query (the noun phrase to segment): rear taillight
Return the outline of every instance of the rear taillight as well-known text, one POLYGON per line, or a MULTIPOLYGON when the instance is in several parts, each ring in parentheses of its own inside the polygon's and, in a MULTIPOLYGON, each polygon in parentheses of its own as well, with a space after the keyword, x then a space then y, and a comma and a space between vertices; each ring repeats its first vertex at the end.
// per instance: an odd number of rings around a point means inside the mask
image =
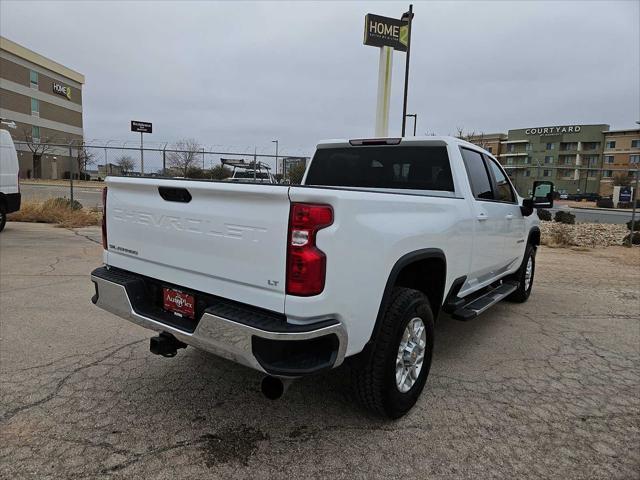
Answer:
POLYGON ((287 263, 287 271, 286 290, 287 294, 299 296, 309 296, 316 295, 322 292, 324 288, 326 272, 326 255, 316 247, 316 235, 317 231, 328 226, 333 223, 333 211, 331 206, 325 205, 298 203, 292 203, 290 212, 287 263))
POLYGON ((108 250, 107 239, 107 226, 106 222, 107 210, 107 187, 104 187, 102 193, 103 210, 102 223, 101 225, 102 229, 102 241, 103 249, 108 250))

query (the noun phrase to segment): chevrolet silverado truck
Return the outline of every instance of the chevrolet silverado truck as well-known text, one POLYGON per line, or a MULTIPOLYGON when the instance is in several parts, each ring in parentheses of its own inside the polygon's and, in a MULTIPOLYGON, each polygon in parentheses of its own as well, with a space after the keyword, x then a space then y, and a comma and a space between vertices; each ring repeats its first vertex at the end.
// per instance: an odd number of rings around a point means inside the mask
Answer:
POLYGON ((188 344, 265 373, 263 392, 273 399, 281 394, 287 380, 338 367, 348 358, 356 397, 365 406, 390 419, 400 417, 414 405, 425 385, 432 360, 435 320, 442 311, 459 320, 471 320, 503 299, 524 303, 531 293, 540 234, 536 209, 552 207, 554 186, 549 182, 535 182, 533 198, 520 198, 502 167, 491 154, 474 145, 453 137, 429 137, 334 140, 319 143, 301 185, 247 184, 176 179, 107 177, 104 193, 103 241, 105 265, 93 271, 94 305, 160 334, 151 339, 151 352, 171 357, 188 344))

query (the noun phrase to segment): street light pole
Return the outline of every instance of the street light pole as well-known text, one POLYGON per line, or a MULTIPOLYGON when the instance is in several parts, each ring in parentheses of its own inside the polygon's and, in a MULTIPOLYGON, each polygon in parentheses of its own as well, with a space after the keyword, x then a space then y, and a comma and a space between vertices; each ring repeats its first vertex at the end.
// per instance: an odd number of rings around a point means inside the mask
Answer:
POLYGON ((408 25, 407 24, 408 30, 407 32, 408 36, 407 43, 406 60, 405 71, 404 94, 403 107, 402 130, 402 137, 405 136, 407 109, 408 84, 409 76, 410 55, 411 41, 411 34, 412 20, 414 15, 413 12, 413 6, 414 5, 410 4, 409 11, 404 13, 400 20, 407 21, 408 25))
POLYGON ((416 136, 417 117, 417 114, 407 114, 406 117, 413 117, 414 121, 413 136, 416 136))
POLYGON ((272 143, 275 143, 276 147, 275 160, 275 174, 277 178, 278 170, 278 155, 279 141, 277 140, 273 140, 272 143))

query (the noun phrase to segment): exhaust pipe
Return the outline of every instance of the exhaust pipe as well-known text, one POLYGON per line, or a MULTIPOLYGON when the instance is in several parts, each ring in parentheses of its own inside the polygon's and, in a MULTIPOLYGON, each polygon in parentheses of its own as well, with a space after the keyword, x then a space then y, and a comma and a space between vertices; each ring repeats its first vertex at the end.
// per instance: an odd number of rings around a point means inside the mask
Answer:
POLYGON ((292 380, 284 378, 270 376, 266 376, 262 379, 261 386, 261 390, 265 397, 271 400, 276 400, 282 397, 292 382, 292 380))
POLYGON ((187 347, 186 344, 178 340, 172 335, 162 331, 159 335, 150 339, 150 351, 154 354, 170 358, 176 356, 177 352, 177 349, 182 349, 187 347))

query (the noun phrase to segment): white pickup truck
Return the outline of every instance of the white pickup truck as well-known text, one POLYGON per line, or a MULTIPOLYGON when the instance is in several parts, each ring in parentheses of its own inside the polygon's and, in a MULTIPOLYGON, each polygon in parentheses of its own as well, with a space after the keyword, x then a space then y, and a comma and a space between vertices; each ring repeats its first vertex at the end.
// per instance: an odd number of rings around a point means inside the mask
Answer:
POLYGON ((94 270, 91 277, 95 285, 94 305, 161 334, 151 339, 151 352, 171 357, 188 344, 268 374, 261 384, 266 395, 275 398, 284 390, 284 380, 335 368, 348 357, 357 398, 367 407, 392 419, 403 415, 414 405, 427 380, 434 343, 434 322, 441 310, 460 320, 470 320, 504 298, 523 303, 530 295, 540 234, 535 207, 552 207, 553 185, 549 182, 535 182, 533 199, 519 197, 501 166, 490 154, 475 145, 450 137, 418 137, 398 139, 330 140, 319 144, 301 186, 147 178, 108 177, 104 195, 104 266, 94 270))

